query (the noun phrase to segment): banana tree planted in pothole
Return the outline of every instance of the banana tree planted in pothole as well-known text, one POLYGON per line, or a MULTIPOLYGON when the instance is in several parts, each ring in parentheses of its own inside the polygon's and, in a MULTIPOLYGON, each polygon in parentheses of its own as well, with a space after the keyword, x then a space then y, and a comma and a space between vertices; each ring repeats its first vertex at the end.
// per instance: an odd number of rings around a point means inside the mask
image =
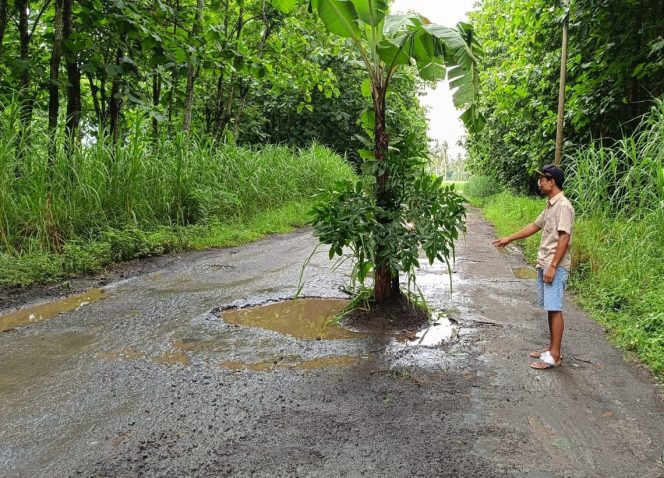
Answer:
MULTIPOLYGON (((424 172, 424 158, 401 157, 397 148, 391 147, 386 115, 387 100, 390 84, 402 67, 414 67, 422 79, 432 82, 449 79, 455 106, 466 109, 460 117, 468 128, 475 131, 482 127, 484 120, 477 107, 476 98, 478 85, 477 60, 481 50, 470 25, 460 22, 456 28, 440 27, 417 15, 388 15, 389 2, 385 0, 309 0, 310 11, 315 11, 330 32, 350 40, 356 48, 368 75, 364 88, 371 96, 373 108, 361 116, 362 124, 372 138, 372 149, 360 152, 364 160, 362 177, 355 182, 339 182, 327 194, 326 201, 315 209, 314 229, 321 242, 330 245, 330 257, 341 256, 349 249, 354 261, 353 275, 362 283, 373 271, 375 304, 385 304, 400 296, 399 273, 407 273, 410 285, 414 280, 420 250, 424 250, 430 263, 439 260, 446 263, 449 269, 456 239, 465 226, 465 211, 462 198, 449 186, 442 186, 442 180, 424 172)), ((298 0, 272 0, 274 6, 287 12, 296 6, 298 0)))

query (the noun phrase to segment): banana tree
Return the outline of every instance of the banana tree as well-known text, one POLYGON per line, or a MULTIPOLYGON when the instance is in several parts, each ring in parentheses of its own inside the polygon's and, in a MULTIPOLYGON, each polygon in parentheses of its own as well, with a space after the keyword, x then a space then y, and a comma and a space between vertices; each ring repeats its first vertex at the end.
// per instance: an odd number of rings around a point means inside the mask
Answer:
MULTIPOLYGON (((389 15, 389 0, 309 0, 309 9, 316 12, 330 33, 349 39, 355 45, 367 73, 373 109, 362 120, 372 128, 373 150, 369 159, 376 165, 372 170, 375 177, 375 199, 378 223, 383 225, 395 219, 395 215, 389 213, 399 208, 389 186, 390 178, 390 139, 386 125, 386 102, 389 86, 400 68, 413 65, 422 79, 433 82, 448 79, 453 92, 453 100, 456 108, 465 108, 461 118, 470 130, 479 130, 485 122, 476 105, 476 95, 478 87, 477 60, 481 50, 469 24, 461 23, 454 29, 433 24, 423 17, 416 15, 389 15)), ((390 264, 388 246, 380 241, 373 241, 376 250, 371 256, 372 260, 360 260, 360 277, 370 269, 374 269, 374 293, 376 303, 385 303, 399 294, 399 267, 390 264)), ((435 257, 447 261, 450 247, 440 245, 426 251, 431 261, 435 257)), ((286 12, 294 9, 299 0, 272 0, 274 6, 286 12)), ((331 255, 335 252, 341 254, 340 245, 349 245, 352 241, 336 241, 331 233, 327 235, 328 243, 333 244, 331 255)), ((328 222, 328 232, 339 227, 338 223, 328 222)), ((417 263, 416 258, 406 264, 409 268, 417 263)), ((328 214, 347 214, 328 210, 328 214)), ((366 217, 358 222, 367 222, 366 217)))

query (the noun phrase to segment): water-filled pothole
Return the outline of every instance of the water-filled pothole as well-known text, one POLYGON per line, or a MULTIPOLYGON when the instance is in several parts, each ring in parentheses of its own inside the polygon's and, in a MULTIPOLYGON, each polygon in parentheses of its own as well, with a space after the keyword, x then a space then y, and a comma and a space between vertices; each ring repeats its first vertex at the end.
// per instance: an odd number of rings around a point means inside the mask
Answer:
POLYGON ((520 267, 518 268, 512 268, 512 272, 517 278, 529 280, 536 279, 538 274, 536 270, 530 267, 520 267))
POLYGON ((396 339, 410 346, 418 346, 431 347, 440 345, 444 343, 456 340, 459 336, 459 326, 453 321, 443 314, 438 314, 433 322, 427 327, 415 333, 409 334, 400 334, 396 339))
MULTIPOLYGON (((441 311, 435 312, 434 319, 423 328, 410 328, 407 321, 399 328, 400 309, 388 309, 394 314, 395 327, 384 327, 372 328, 370 323, 357 331, 348 330, 332 319, 347 306, 347 301, 331 299, 301 299, 242 309, 223 310, 217 315, 228 324, 249 328, 260 328, 299 339, 328 341, 316 346, 307 346, 307 354, 303 356, 295 350, 280 342, 279 350, 267 348, 264 342, 257 344, 256 349, 246 341, 245 333, 231 334, 224 339, 235 343, 239 346, 247 345, 252 349, 236 354, 229 350, 220 351, 227 357, 218 364, 221 368, 232 371, 245 370, 264 372, 284 370, 306 370, 349 366, 362 363, 367 360, 366 347, 363 342, 368 340, 373 348, 380 343, 388 355, 404 348, 434 348, 459 339, 459 325, 441 311), (346 341, 338 339, 355 339, 360 341, 346 341), (238 359, 239 355, 247 357, 238 359)), ((174 342, 174 349, 189 352, 211 352, 214 347, 215 340, 197 340, 189 338, 174 342)))
POLYGON ((357 339, 364 337, 364 334, 347 330, 338 325, 334 320, 335 316, 339 313, 348 305, 347 301, 335 299, 301 299, 242 309, 232 309, 222 311, 220 316, 225 322, 236 325, 262 328, 301 339, 320 340, 357 339))
POLYGON ((27 326, 35 322, 49 319, 56 315, 72 311, 89 304, 106 298, 106 293, 100 289, 94 289, 85 293, 71 296, 61 300, 30 307, 24 308, 8 314, 0 316, 0 333, 17 327, 27 326))

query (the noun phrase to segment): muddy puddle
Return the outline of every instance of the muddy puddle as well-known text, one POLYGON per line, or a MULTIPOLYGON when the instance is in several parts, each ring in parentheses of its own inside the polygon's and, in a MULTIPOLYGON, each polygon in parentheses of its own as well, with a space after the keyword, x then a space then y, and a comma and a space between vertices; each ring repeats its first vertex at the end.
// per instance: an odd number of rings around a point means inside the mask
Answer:
POLYGON ((363 338, 364 334, 350 331, 341 327, 336 322, 335 317, 348 305, 348 301, 333 299, 303 299, 301 300, 293 300, 261 306, 243 309, 232 309, 221 312, 220 318, 230 324, 247 327, 255 327, 269 330, 296 338, 308 340, 338 340, 363 338))
POLYGON ((71 296, 61 300, 25 308, 0 316, 0 332, 8 331, 14 328, 27 326, 36 322, 47 320, 57 315, 73 311, 88 304, 99 301, 107 297, 106 293, 100 289, 94 289, 85 293, 71 296))
MULTIPOLYGON (((435 313, 433 321, 421 330, 409 332, 394 332, 385 334, 385 330, 377 331, 378 335, 374 337, 370 332, 354 332, 341 327, 334 318, 348 305, 348 301, 333 299, 301 299, 242 309, 232 309, 223 311, 217 314, 223 321, 237 326, 263 329, 304 340, 337 341, 337 345, 322 345, 313 350, 314 357, 303 357, 298 354, 279 356, 272 358, 252 359, 250 354, 245 360, 234 359, 218 362, 219 366, 225 370, 236 371, 246 370, 258 372, 267 372, 285 370, 312 370, 334 367, 348 367, 365 362, 370 358, 361 352, 365 347, 362 343, 380 338, 388 355, 405 348, 420 349, 435 348, 443 344, 459 340, 459 325, 440 311, 435 313), (355 351, 349 354, 349 349, 343 344, 345 339, 356 339, 360 341, 354 347, 355 351), (316 351, 324 353, 324 356, 316 356, 316 351)), ((175 343, 173 348, 183 351, 194 352, 211 349, 210 341, 200 341, 184 339, 175 343)))
POLYGON ((433 322, 427 327, 415 333, 398 335, 395 339, 409 346, 435 347, 443 343, 453 341, 459 338, 459 326, 453 321, 443 314, 438 314, 433 322))
POLYGON ((533 280, 537 278, 537 270, 530 267, 520 267, 518 268, 512 268, 512 271, 515 276, 520 279, 533 280))

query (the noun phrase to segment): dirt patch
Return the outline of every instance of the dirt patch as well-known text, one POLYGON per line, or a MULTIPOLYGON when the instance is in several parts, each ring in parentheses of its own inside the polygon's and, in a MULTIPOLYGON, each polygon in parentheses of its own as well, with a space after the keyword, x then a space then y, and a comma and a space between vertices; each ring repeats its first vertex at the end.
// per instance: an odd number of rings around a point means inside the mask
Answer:
POLYGON ((430 318, 426 311, 410 302, 407 297, 402 296, 383 304, 371 304, 371 308, 357 308, 346 314, 339 323, 345 328, 361 332, 373 333, 378 332, 386 333, 409 332, 418 331, 429 324, 430 318))

